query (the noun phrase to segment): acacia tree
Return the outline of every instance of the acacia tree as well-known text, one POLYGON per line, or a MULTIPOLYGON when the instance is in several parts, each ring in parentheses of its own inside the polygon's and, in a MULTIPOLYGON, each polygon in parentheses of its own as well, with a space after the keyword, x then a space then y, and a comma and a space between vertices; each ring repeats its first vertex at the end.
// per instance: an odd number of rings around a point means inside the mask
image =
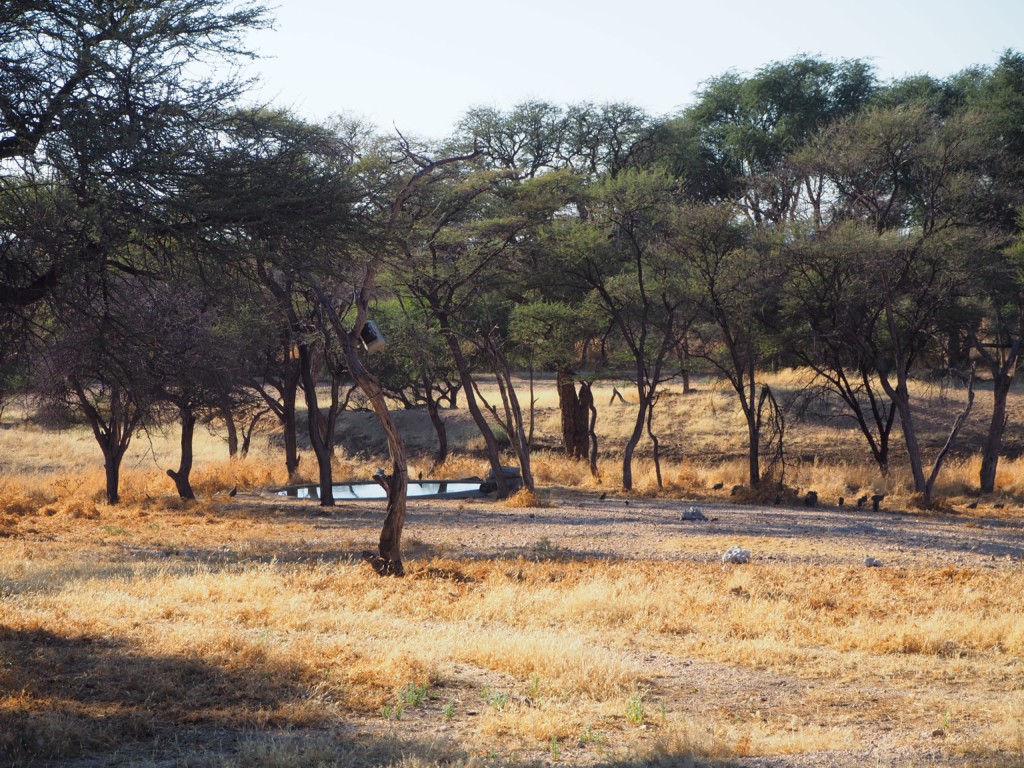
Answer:
POLYGON ((156 406, 163 404, 173 407, 180 429, 180 451, 178 468, 166 470, 182 500, 196 498, 189 478, 193 465, 193 439, 196 425, 203 416, 221 415, 225 409, 230 413, 238 403, 249 403, 248 374, 256 347, 252 335, 238 333, 239 328, 223 321, 231 315, 231 308, 211 286, 165 283, 147 286, 145 294, 137 296, 136 305, 145 304, 134 312, 136 334, 145 334, 151 351, 145 360, 148 380, 152 382, 152 398, 156 406))
POLYGON ((101 237, 83 237, 78 249, 24 249, 17 238, 4 239, 5 279, 0 285, 0 313, 32 305, 64 286, 76 283, 82 270, 96 269, 113 228, 109 220, 97 223, 101 205, 109 212, 112 193, 133 210, 132 230, 149 220, 188 170, 192 147, 206 142, 191 140, 202 131, 206 114, 235 100, 246 84, 234 77, 195 78, 199 63, 230 61, 249 55, 239 43, 247 31, 266 26, 266 10, 260 5, 222 0, 116 0, 99 4, 85 0, 14 0, 0 8, 0 157, 18 161, 2 166, 5 185, 12 180, 21 187, 50 183, 58 175, 75 193, 65 201, 77 217, 91 216, 101 237))
POLYGON ((983 234, 971 219, 972 198, 986 198, 986 179, 975 171, 984 152, 976 115, 964 114, 940 120, 923 105, 872 110, 841 123, 824 135, 810 156, 819 162, 835 197, 834 221, 855 220, 858 224, 843 225, 856 232, 865 261, 862 266, 871 279, 859 287, 868 291, 857 298, 865 306, 859 317, 875 318, 873 328, 849 329, 848 337, 859 346, 862 359, 871 360, 881 388, 899 415, 916 489, 929 504, 936 475, 948 450, 941 450, 929 476, 925 474, 910 385, 913 366, 928 350, 941 315, 952 308, 966 283, 967 255, 978 250, 983 234))
POLYGON ((116 502, 120 459, 147 411, 152 388, 140 381, 143 350, 133 344, 127 309, 135 297, 125 281, 151 279, 161 268, 158 240, 166 235, 168 206, 195 169, 194 151, 208 144, 209 117, 239 96, 246 84, 234 76, 194 77, 204 63, 232 61, 248 55, 239 42, 246 31, 266 25, 263 7, 215 0, 150 0, 97 3, 80 0, 14 1, 0 8, 0 159, 4 217, 0 242, 5 279, 0 281, 0 327, 28 331, 67 375, 56 378, 90 422, 106 458, 108 500, 116 502), (91 362, 76 356, 67 341, 75 337, 93 353, 91 362))
POLYGON ((90 426, 104 459, 106 499, 110 505, 120 501, 120 470, 122 461, 136 432, 146 424, 155 406, 156 383, 152 377, 153 340, 146 327, 152 318, 146 299, 146 288, 138 278, 108 279, 87 297, 79 295, 73 310, 63 305, 34 354, 37 362, 35 387, 45 401, 62 403, 69 411, 80 415, 90 426))
POLYGON ((562 174, 552 173, 520 181, 515 174, 471 168, 466 161, 477 159, 475 154, 452 162, 436 172, 405 199, 403 211, 391 233, 402 259, 392 267, 405 292, 433 315, 459 374, 466 405, 485 442, 488 457, 501 496, 509 493, 500 458, 500 446, 486 415, 503 420, 520 463, 524 484, 532 487, 527 429, 512 379, 503 337, 495 336, 496 310, 502 312, 520 284, 520 242, 561 204, 562 174), (482 352, 504 393, 501 413, 495 405, 482 401, 467 350, 475 348, 482 352))
POLYGON ((1021 282, 1024 277, 1024 243, 1018 235, 1017 241, 1004 249, 989 249, 986 259, 979 259, 972 265, 971 276, 977 287, 968 301, 973 306, 981 309, 982 322, 968 323, 964 326, 979 363, 989 372, 993 386, 993 406, 982 454, 979 478, 981 493, 994 492, 996 475, 1008 418, 1007 402, 1024 346, 1024 287, 1021 282))
POLYGON ((873 234, 855 226, 840 223, 824 231, 807 232, 797 229, 779 247, 786 266, 781 286, 781 334, 786 349, 797 360, 811 368, 827 389, 840 397, 865 438, 872 456, 883 475, 889 473, 890 439, 897 411, 881 387, 876 370, 876 357, 863 340, 881 337, 882 306, 875 300, 877 289, 872 253, 877 245, 873 234))
POLYGON ((658 442, 650 426, 659 386, 667 377, 666 362, 677 347, 692 317, 690 301, 682 286, 683 272, 673 250, 665 246, 670 236, 674 186, 666 176, 653 172, 625 171, 594 186, 588 205, 591 212, 587 221, 571 220, 559 221, 553 237, 565 272, 591 292, 593 300, 625 349, 637 395, 637 411, 633 430, 624 449, 622 480, 624 490, 632 489, 632 460, 637 446, 646 429, 655 447, 656 469, 658 442))
MULTIPOLYGON (((340 405, 340 381, 347 363, 309 278, 330 289, 341 284, 353 264, 348 255, 361 230, 355 210, 361 193, 351 171, 358 152, 352 137, 329 126, 311 125, 278 110, 234 110, 221 116, 217 142, 203 153, 203 173, 195 176, 180 207, 177 231, 201 247, 207 268, 230 277, 238 284, 237 293, 252 305, 250 313, 264 312, 276 331, 267 334, 264 357, 270 361, 252 372, 259 377, 270 368, 270 378, 263 378, 263 392, 277 384, 280 398, 267 397, 267 401, 281 404, 275 410, 286 425, 286 446, 294 450, 291 427, 294 423, 295 377, 301 382, 312 448, 317 459, 321 506, 334 505, 332 486, 333 431, 340 405), (324 370, 330 379, 330 397, 323 413, 316 387, 324 370)), ((297 455, 286 455, 289 474, 295 474, 297 455)))
POLYGON ((737 396, 746 425, 748 448, 748 483, 757 486, 762 478, 760 457, 766 405, 771 403, 771 391, 757 380, 771 330, 776 326, 774 288, 777 263, 771 256, 771 240, 763 237, 740 217, 734 205, 684 206, 679 209, 673 232, 672 245, 687 268, 689 294, 699 312, 694 328, 697 343, 690 353, 707 361, 727 380, 737 396))
POLYGON ((384 352, 372 359, 372 371, 381 381, 389 396, 401 402, 406 409, 425 407, 437 437, 438 445, 434 460, 434 467, 443 465, 448 455, 448 441, 445 420, 441 414, 442 404, 455 408, 461 384, 450 353, 440 333, 435 319, 413 300, 398 299, 388 302, 378 301, 373 309, 379 327, 387 328, 388 345, 384 352))
POLYGON ((596 438, 591 422, 596 413, 590 391, 590 381, 575 372, 580 363, 585 340, 598 332, 596 318, 580 303, 572 305, 565 301, 544 299, 538 292, 530 292, 523 303, 513 306, 509 320, 509 333, 511 341, 517 345, 519 358, 531 373, 531 403, 533 402, 532 381, 534 372, 538 370, 555 371, 559 399, 562 436, 562 448, 566 455, 578 459, 592 458, 592 472, 596 473, 596 438), (580 386, 579 394, 576 389, 577 379, 580 386))

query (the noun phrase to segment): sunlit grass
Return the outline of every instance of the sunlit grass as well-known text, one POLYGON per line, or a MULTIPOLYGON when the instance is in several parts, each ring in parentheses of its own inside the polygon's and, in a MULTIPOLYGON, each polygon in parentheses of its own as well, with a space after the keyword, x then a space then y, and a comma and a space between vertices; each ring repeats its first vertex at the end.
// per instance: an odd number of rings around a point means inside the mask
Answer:
MULTIPOLYGON (((1024 575, 1016 565, 862 568, 863 546, 841 536, 771 538, 765 534, 737 535, 734 544, 797 559, 727 568, 713 555, 722 543, 705 530, 667 532, 643 542, 644 560, 573 554, 572 543, 537 534, 495 557, 458 544, 461 527, 557 516, 567 488, 592 501, 604 492, 654 505, 653 498, 733 501, 732 487, 746 483, 741 426, 729 391, 700 382, 693 394, 666 396, 657 424, 670 455, 663 459, 661 490, 648 449, 638 454, 631 497, 620 489, 621 458, 612 448, 602 452, 597 472, 553 449, 532 457, 538 488, 501 504, 440 510, 440 535, 407 527, 407 579, 381 579, 359 559, 359 551, 373 545, 376 523, 352 507, 322 518, 314 506, 278 502, 257 492, 287 480, 273 432, 259 436, 248 458, 231 460, 218 433, 197 434, 196 502, 179 501, 164 470, 177 464, 174 430, 137 437, 122 471, 122 505, 107 506, 99 451, 86 429, 49 432, 5 416, 0 452, 0 756, 62 761, 135 743, 166 744, 202 728, 240 733, 236 751, 212 754, 209 743, 179 745, 182 764, 268 766, 299 764, 424 766, 571 761, 576 764, 683 765, 692 760, 869 750, 876 723, 890 723, 892 744, 911 754, 926 737, 928 748, 995 763, 1024 755, 1020 674, 1024 664, 1024 575), (394 707, 410 684, 426 690, 423 701, 398 715, 394 707), (351 742, 332 735, 347 728, 364 735, 351 742)), ((903 463, 882 476, 845 431, 832 422, 794 425, 795 450, 785 478, 793 493, 814 489, 823 506, 884 492, 888 509, 911 502, 911 483, 903 463)), ((1024 491, 1024 460, 1002 460, 997 495, 983 500, 978 514, 1017 516, 1024 491)), ((459 445, 439 468, 428 454, 411 456, 410 473, 445 478, 484 476, 487 461, 459 445)), ((953 456, 938 483, 945 504, 962 507, 975 496, 978 456, 953 456)), ((609 405, 610 387, 596 387, 602 445, 615 446, 632 427, 630 406, 609 405)), ((336 477, 365 480, 382 461, 337 451, 336 477)), ((800 386, 800 372, 782 372, 770 380, 779 391, 800 386)), ((956 395, 927 390, 937 407, 957 409, 956 395)), ((315 477, 315 458, 303 451, 301 471, 315 477)), ((124 764, 156 765, 157 759, 135 753, 124 764)), ((557 426, 557 414, 546 412, 541 423, 557 426)), ((554 408, 549 391, 538 403, 554 408)))

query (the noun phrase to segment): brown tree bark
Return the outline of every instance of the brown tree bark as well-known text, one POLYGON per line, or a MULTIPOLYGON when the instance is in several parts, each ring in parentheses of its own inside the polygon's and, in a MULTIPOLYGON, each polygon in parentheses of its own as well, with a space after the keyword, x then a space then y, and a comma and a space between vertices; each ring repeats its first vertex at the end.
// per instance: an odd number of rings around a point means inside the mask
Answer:
POLYGON ((567 370, 559 370, 556 374, 556 384, 559 400, 563 445, 563 449, 566 455, 578 459, 586 459, 588 455, 589 440, 588 425, 588 411, 577 393, 571 371, 567 370))
MULTIPOLYGON (((320 412, 311 352, 307 344, 303 343, 298 345, 300 371, 302 386, 307 407, 307 418, 310 443, 317 460, 318 468, 320 507, 334 507, 332 468, 332 456, 330 444, 333 440, 334 419, 329 417, 325 420, 320 412)), ((337 401, 338 386, 336 379, 332 386, 332 413, 337 401)))
POLYGON ((196 416, 193 410, 186 406, 179 409, 181 429, 179 466, 177 470, 168 469, 167 474, 174 482, 180 498, 190 500, 196 497, 190 483, 190 474, 193 464, 193 441, 196 416))
POLYGON ((438 449, 435 455, 434 466, 441 466, 447 460, 448 450, 447 434, 445 422, 440 416, 437 401, 434 397, 432 384, 428 375, 424 373, 422 379, 424 389, 427 412, 438 438, 438 449))

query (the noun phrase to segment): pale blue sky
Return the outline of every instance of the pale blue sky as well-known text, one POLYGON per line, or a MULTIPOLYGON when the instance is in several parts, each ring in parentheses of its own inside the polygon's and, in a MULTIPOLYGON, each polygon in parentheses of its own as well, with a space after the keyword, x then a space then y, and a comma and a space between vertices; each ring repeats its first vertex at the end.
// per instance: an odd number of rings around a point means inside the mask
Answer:
POLYGON ((461 116, 473 106, 508 107, 531 98, 559 103, 624 101, 644 108, 655 115, 670 114, 689 104, 701 82, 730 70, 750 73, 768 63, 801 54, 870 59, 883 80, 918 73, 946 76, 973 64, 993 64, 1004 49, 1024 50, 1024 0, 903 0, 846 2, 781 0, 733 0, 720 3, 644 0, 437 0, 430 2, 403 0, 278 0, 275 30, 253 34, 249 43, 265 57, 250 69, 265 81, 258 96, 315 121, 340 113, 364 118, 384 130, 396 127, 408 135, 437 138, 448 134, 461 116))

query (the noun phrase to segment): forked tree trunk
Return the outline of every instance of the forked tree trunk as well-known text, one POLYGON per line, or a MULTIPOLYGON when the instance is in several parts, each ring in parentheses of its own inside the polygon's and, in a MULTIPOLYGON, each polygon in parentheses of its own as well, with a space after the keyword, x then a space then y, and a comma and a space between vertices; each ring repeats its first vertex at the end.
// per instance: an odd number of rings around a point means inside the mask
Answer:
POLYGON ((633 455, 645 428, 647 410, 649 403, 647 396, 643 392, 643 388, 638 387, 639 400, 637 414, 633 430, 624 449, 622 469, 622 486, 624 490, 628 491, 633 489, 632 466, 633 455))
POLYGON ((975 370, 972 365, 969 381, 966 406, 954 423, 946 442, 936 458, 931 471, 926 481, 924 493, 924 503, 928 506, 932 504, 934 486, 944 461, 969 415, 972 409, 974 398, 974 378, 975 370))
POLYGON ((307 417, 310 442, 318 464, 319 491, 320 507, 334 507, 332 468, 332 457, 328 442, 334 438, 330 431, 322 430, 323 420, 320 410, 316 390, 316 381, 312 368, 312 357, 308 345, 300 344, 299 349, 300 372, 307 409, 307 417))
POLYGON ((120 465, 129 446, 133 434, 142 419, 142 414, 134 408, 130 398, 124 397, 120 387, 112 386, 109 396, 110 410, 107 419, 102 415, 90 399, 83 386, 76 382, 74 387, 77 398, 104 456, 105 490, 108 504, 115 505, 119 503, 119 475, 120 465))

